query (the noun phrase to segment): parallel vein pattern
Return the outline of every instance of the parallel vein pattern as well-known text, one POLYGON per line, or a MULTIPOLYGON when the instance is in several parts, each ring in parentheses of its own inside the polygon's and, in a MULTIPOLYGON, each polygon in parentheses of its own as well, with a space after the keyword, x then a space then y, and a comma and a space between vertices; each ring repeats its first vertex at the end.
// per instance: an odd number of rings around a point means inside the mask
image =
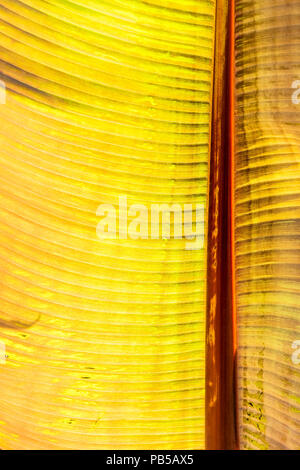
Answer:
POLYGON ((238 385, 239 391, 239 422, 241 447, 249 449, 300 449, 300 367, 299 363, 300 327, 300 192, 300 105, 292 102, 293 82, 300 79, 299 45, 300 41, 300 2, 296 0, 237 0, 236 21, 237 144, 236 165, 236 264, 239 347, 238 385))
POLYGON ((118 196, 127 196, 129 205, 135 203, 201 203, 206 206, 207 190, 210 104, 214 26, 214 0, 23 0, 0 0, 0 77, 6 84, 6 105, 0 105, 1 128, 0 133, 0 268, 0 340, 6 344, 7 360, 0 367, 0 448, 5 449, 182 449, 203 448, 204 442, 205 252, 185 250, 185 240, 117 240, 101 241, 96 237, 97 208, 101 203, 118 204, 118 196))

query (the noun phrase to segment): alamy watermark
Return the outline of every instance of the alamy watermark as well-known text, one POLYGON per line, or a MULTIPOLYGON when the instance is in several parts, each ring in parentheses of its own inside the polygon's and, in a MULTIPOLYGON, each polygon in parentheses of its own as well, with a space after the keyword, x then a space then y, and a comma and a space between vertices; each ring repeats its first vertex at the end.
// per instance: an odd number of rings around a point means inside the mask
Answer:
POLYGON ((6 354, 6 350, 5 343, 2 341, 0 341, 0 364, 5 364, 6 362, 7 355, 6 354))
POLYGON ((296 90, 292 93, 292 94, 291 101, 292 99, 292 103, 297 105, 300 104, 300 80, 294 80, 292 84, 292 88, 296 90))
POLYGON ((119 201, 117 206, 109 204, 101 204, 97 209, 96 213, 101 219, 97 226, 96 230, 98 238, 102 240, 116 239, 123 240, 156 240, 185 239, 185 250, 198 250, 204 248, 204 204, 150 204, 148 207, 143 204, 128 204, 127 196, 119 196, 119 201))
POLYGON ((300 340, 295 340, 292 344, 292 349, 296 350, 293 352, 291 357, 293 364, 298 365, 300 364, 300 340))
POLYGON ((0 104, 6 104, 6 86, 4 82, 5 81, 0 80, 0 104))

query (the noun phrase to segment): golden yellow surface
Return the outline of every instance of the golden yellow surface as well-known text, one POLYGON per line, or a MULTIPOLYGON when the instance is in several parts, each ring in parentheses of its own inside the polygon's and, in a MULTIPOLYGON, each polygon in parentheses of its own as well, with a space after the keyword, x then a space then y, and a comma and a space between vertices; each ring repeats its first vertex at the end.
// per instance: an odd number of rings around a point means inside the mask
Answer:
POLYGON ((207 203, 210 103, 214 26, 214 0, 0 0, 0 76, 7 88, 6 104, 0 104, 0 270, 0 340, 6 344, 7 362, 0 365, 0 449, 196 449, 204 446, 205 250, 187 251, 184 240, 98 240, 96 208, 102 203, 117 204, 119 196, 127 196, 129 203, 207 203))
POLYGON ((293 82, 300 79, 299 45, 300 41, 300 2, 296 0, 236 0, 236 92, 237 98, 236 117, 237 121, 236 186, 236 262, 239 359, 238 363, 239 421, 241 449, 300 449, 300 364, 296 362, 300 357, 300 135, 300 105, 292 102, 293 82), (293 349, 298 341, 298 349, 293 349))

